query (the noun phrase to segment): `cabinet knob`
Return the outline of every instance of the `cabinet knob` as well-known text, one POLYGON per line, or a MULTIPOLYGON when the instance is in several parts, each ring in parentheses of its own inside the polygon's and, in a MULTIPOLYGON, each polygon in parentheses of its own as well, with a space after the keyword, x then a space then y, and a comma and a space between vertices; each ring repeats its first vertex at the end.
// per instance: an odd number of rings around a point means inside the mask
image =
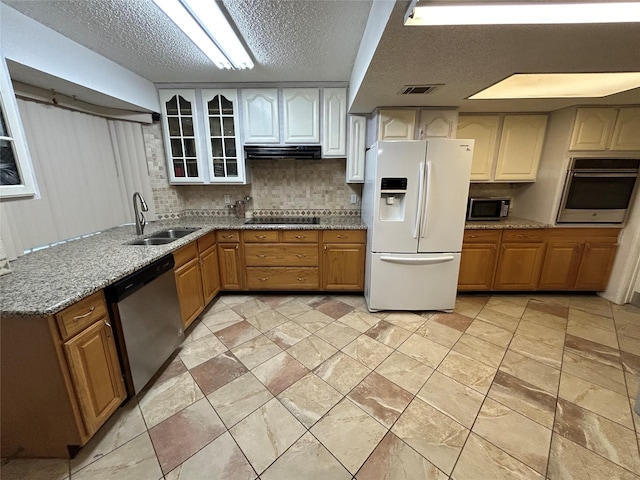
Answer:
POLYGON ((264 254, 257 254, 255 255, 259 258, 266 258, 266 255, 264 254))
POLYGON ((306 254, 296 254, 296 257, 299 258, 305 258, 306 256, 306 254))
POLYGON ((267 277, 259 277, 259 280, 263 282, 266 281, 267 281, 267 277))
POLYGON ((89 311, 86 314, 80 315, 73 317, 73 321, 77 321, 81 319, 85 318, 89 316, 94 312, 95 308, 95 306, 93 307, 91 307, 89 311))
POLYGON ((256 238, 261 239, 265 239, 266 237, 266 235, 256 235, 256 238))
POLYGON ((339 234, 338 236, 337 234, 337 238, 343 239, 347 239, 348 237, 348 235, 343 235, 339 234))
POLYGON ((299 239, 303 239, 307 237, 304 235, 296 235, 295 238, 299 239))
POLYGON ((303 277, 298 277, 297 280, 300 281, 305 281, 305 278, 303 277))

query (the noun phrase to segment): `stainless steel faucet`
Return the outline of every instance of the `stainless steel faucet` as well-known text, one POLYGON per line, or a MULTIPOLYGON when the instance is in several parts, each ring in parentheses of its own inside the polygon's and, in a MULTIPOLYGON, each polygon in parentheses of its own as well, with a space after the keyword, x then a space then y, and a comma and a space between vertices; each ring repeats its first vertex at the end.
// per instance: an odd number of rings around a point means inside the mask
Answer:
POLYGON ((146 226, 146 220, 143 213, 148 211, 148 207, 143 197, 138 191, 133 194, 133 203, 135 219, 136 227, 136 235, 143 235, 145 224, 146 226), (138 203, 135 199, 139 199, 141 210, 140 212, 138 208, 138 203))

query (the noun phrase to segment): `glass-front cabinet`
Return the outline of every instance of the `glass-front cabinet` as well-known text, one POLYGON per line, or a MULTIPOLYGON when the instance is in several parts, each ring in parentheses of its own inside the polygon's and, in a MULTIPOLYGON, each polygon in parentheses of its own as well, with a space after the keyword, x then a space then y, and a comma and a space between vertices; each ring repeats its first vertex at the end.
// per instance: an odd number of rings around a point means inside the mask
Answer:
POLYGON ((163 131, 168 164, 169 178, 170 184, 208 184, 227 183, 244 184, 247 180, 244 161, 239 143, 237 109, 238 100, 237 89, 210 89, 200 90, 182 89, 180 90, 159 90, 159 94, 163 116, 163 131))

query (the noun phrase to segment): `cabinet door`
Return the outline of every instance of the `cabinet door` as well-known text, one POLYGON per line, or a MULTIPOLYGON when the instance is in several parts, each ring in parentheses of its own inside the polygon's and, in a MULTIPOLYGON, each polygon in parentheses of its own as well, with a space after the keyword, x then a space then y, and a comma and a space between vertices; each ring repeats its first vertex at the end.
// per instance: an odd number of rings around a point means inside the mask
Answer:
POLYGON ((493 286, 495 290, 535 290, 537 287, 540 273, 544 257, 545 243, 502 243, 496 272, 493 286))
POLYGON ((504 119, 496 168, 494 179, 501 181, 535 181, 544 141, 547 121, 547 115, 506 115, 504 119))
MULTIPOLYGON (((346 120, 347 116, 346 97, 346 89, 342 88, 325 88, 323 91, 323 117, 322 140, 322 157, 343 157, 347 154, 346 145, 346 120)), ((364 144, 364 137, 361 142, 364 144)))
POLYGON ((111 415, 118 407, 126 397, 123 379, 117 354, 112 331, 106 317, 99 320, 64 344, 65 350, 83 418, 88 434, 92 435, 111 415))
POLYGON ((379 131, 378 140, 411 140, 415 138, 416 114, 416 110, 381 110, 379 113, 379 131))
POLYGON ((201 268, 202 283, 205 306, 213 299, 220 289, 219 265, 218 263, 217 246, 213 245, 200 254, 201 268))
POLYGON ((617 244, 604 242, 602 243, 585 243, 582 258, 578 271, 575 286, 575 290, 601 291, 606 288, 609 277, 614 261, 617 248, 617 244))
POLYGON ((194 258, 175 270, 176 285, 180 305, 181 315, 184 327, 187 328, 197 317, 202 311, 204 307, 204 300, 200 267, 199 258, 194 258))
POLYGON ((439 138, 455 138, 458 120, 458 113, 454 110, 422 110, 420 114, 419 132, 418 139, 439 138))
POLYGON ((495 243, 463 244, 461 255, 461 261, 459 273, 458 286, 458 291, 475 290, 491 290, 496 265, 497 251, 497 247, 495 243))
POLYGON ((163 131, 168 162, 169 179, 171 183, 204 183, 202 169, 199 163, 199 154, 197 141, 198 123, 198 117, 195 109, 196 105, 194 90, 159 90, 160 103, 162 109, 163 131))
POLYGON ((243 284, 240 270, 241 266, 239 244, 218 244, 218 257, 220 269, 220 281, 222 289, 233 290, 239 290, 243 288, 243 284))
POLYGON ((475 139, 472 160, 471 181, 487 181, 491 179, 492 167, 496 153, 498 130, 500 122, 500 116, 472 115, 461 115, 458 120, 458 124, 456 134, 456 138, 463 139, 475 139))
POLYGON ((237 91, 233 89, 225 90, 202 90, 202 106, 205 117, 206 146, 210 183, 246 183, 245 165, 239 140, 238 109, 237 91))
POLYGON ((323 251, 322 289, 327 290, 347 290, 362 291, 364 287, 364 273, 365 245, 361 244, 325 244, 323 251))
POLYGON ((284 143, 319 143, 320 139, 319 130, 319 89, 315 88, 293 88, 291 89, 283 89, 284 139, 284 143))
POLYGON ((278 93, 276 88, 271 89, 245 89, 241 90, 243 109, 244 143, 279 143, 280 139, 279 128, 278 105, 278 93))
POLYGON ((366 136, 366 118, 361 116, 349 116, 349 148, 346 163, 346 183, 364 183, 364 176, 366 145, 365 146, 366 136))
POLYGON ((572 290, 574 287, 579 266, 582 255, 583 245, 577 242, 549 242, 547 246, 539 283, 539 290, 572 290))
POLYGON ((620 108, 615 127, 611 144, 611 150, 622 151, 640 151, 640 108, 620 108))
POLYGON ((607 149, 611 141, 617 114, 617 108, 578 108, 570 145, 570 150, 578 151, 587 150, 594 150, 598 151, 607 149))

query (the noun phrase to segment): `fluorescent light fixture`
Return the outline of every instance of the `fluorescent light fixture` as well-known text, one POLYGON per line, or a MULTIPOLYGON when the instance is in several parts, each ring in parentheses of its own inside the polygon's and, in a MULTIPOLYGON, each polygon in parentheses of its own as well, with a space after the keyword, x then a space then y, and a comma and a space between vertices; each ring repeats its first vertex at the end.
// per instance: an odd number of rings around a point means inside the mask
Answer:
POLYGON ((640 72, 618 72, 614 73, 562 73, 540 74, 515 74, 469 97, 469 99, 492 99, 537 98, 593 98, 602 97, 640 87, 640 72))
POLYGON ((617 2, 583 3, 523 3, 503 4, 492 3, 488 4, 430 4, 413 0, 410 5, 405 15, 405 25, 409 26, 440 25, 488 25, 511 24, 564 24, 640 22, 640 2, 625 1, 617 2))
POLYGON ((254 64, 215 0, 153 0, 156 5, 169 17, 218 68, 253 69, 254 64))

